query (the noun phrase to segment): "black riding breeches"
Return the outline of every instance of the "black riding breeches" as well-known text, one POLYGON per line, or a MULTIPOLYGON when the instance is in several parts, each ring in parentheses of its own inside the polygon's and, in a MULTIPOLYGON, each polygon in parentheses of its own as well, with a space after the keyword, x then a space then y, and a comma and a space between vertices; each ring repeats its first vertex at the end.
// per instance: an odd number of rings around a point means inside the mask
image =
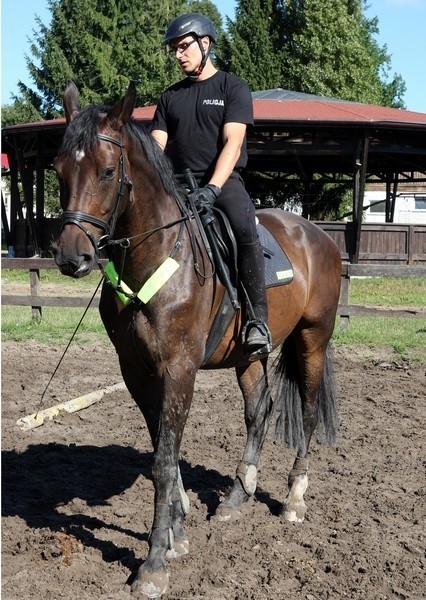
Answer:
POLYGON ((244 182, 241 176, 238 172, 234 171, 224 185, 221 194, 215 203, 216 207, 225 213, 229 220, 235 235, 238 246, 255 243, 258 236, 256 228, 255 211, 254 205, 250 197, 245 188, 244 182))

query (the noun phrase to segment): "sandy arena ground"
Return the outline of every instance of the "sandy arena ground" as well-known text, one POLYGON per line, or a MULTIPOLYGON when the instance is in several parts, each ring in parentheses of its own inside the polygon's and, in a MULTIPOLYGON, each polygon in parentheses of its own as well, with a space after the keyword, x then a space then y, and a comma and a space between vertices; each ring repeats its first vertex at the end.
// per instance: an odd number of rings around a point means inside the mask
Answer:
MULTIPOLYGON (((268 438, 263 452, 257 494, 246 506, 240 523, 222 524, 210 518, 233 477, 245 441, 242 402, 232 371, 200 372, 182 449, 181 471, 191 503, 186 529, 190 542, 190 554, 170 564, 169 600, 284 600, 288 599, 417 600, 425 598, 425 366, 402 361, 383 351, 336 352, 335 366, 341 407, 341 431, 335 448, 312 444, 310 482, 305 498, 309 508, 304 525, 286 524, 279 513, 294 455, 268 438)), ((153 488, 150 476, 151 448, 143 418, 127 392, 114 392, 93 406, 76 414, 64 414, 32 431, 20 431, 15 421, 37 409, 41 394, 62 352, 37 343, 4 343, 2 349, 3 466, 2 471, 2 600, 130 600, 130 583, 147 553, 147 534, 152 520, 153 488)), ((109 345, 72 346, 44 400, 44 408, 121 381, 115 352, 109 345)))

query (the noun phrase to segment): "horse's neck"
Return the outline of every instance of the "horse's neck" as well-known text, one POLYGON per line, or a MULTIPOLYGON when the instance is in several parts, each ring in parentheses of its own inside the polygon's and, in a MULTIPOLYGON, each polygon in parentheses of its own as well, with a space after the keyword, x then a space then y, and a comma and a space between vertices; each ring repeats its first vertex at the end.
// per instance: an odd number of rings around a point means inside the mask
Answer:
POLYGON ((137 167, 131 170, 132 189, 130 193, 129 201, 125 212, 119 220, 117 232, 121 237, 129 238, 131 243, 131 254, 137 262, 143 262, 151 267, 162 257, 171 253, 178 237, 179 225, 168 226, 179 220, 182 216, 179 206, 175 198, 166 192, 157 174, 148 170, 137 167))

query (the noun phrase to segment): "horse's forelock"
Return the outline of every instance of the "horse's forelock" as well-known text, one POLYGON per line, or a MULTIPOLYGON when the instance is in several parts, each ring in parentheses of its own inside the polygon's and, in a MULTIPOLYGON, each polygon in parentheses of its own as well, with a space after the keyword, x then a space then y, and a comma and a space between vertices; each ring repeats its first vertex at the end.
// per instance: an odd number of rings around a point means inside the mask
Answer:
POLYGON ((59 154, 66 154, 78 151, 83 151, 86 153, 91 153, 98 139, 98 128, 101 121, 108 113, 110 107, 102 107, 90 105, 81 110, 79 114, 67 127, 59 154))

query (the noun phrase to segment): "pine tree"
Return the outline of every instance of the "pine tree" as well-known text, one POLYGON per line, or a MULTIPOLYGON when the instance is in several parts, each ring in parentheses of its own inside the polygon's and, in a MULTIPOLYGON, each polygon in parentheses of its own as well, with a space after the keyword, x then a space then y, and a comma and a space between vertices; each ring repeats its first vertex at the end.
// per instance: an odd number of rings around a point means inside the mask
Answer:
MULTIPOLYGON (((69 79, 73 80, 80 89, 82 103, 111 103, 121 96, 131 79, 137 80, 142 105, 159 94, 169 77, 170 66, 162 44, 162 36, 168 15, 177 12, 182 2, 158 0, 153 2, 136 3, 130 0, 48 0, 52 16, 51 24, 48 28, 38 20, 39 31, 30 48, 33 59, 27 59, 28 70, 42 100, 42 112, 46 117, 55 114, 60 108, 62 95, 69 79)), ((30 88, 20 84, 21 91, 28 93, 30 88)))
POLYGON ((224 57, 224 63, 230 72, 245 79, 252 90, 264 90, 279 87, 281 83, 280 65, 281 61, 281 52, 278 47, 278 33, 275 6, 274 0, 240 0, 237 7, 235 21, 228 20, 228 34, 225 39, 223 49, 224 57))
POLYGON ((15 123, 24 114, 38 115, 39 119, 51 118, 62 114, 62 96, 69 80, 73 80, 79 89, 81 97, 81 104, 94 103, 111 104, 122 96, 131 80, 137 81, 138 105, 154 104, 162 91, 181 76, 181 72, 164 48, 163 37, 167 24, 176 16, 184 12, 202 11, 211 16, 220 31, 221 19, 218 10, 210 0, 187 1, 179 0, 145 0, 139 3, 132 0, 48 0, 51 17, 50 25, 46 26, 37 18, 38 29, 30 46, 30 55, 27 59, 27 68, 35 87, 19 82, 20 94, 8 112, 9 123, 16 116, 15 123))
POLYGON ((374 62, 370 58, 360 19, 361 14, 357 2, 348 3, 344 0, 288 0, 284 12, 285 27, 288 49, 287 59, 283 65, 283 75, 287 80, 287 86, 297 91, 377 104, 381 98, 381 86, 374 62))
POLYGON ((390 68, 390 59, 385 47, 381 48, 373 37, 378 31, 377 19, 367 19, 364 13, 366 6, 365 0, 240 0, 237 5, 235 21, 228 21, 229 32, 225 48, 225 60, 226 68, 245 79, 253 90, 259 90, 280 87, 296 91, 369 103, 401 107, 405 84, 398 74, 389 82, 387 78, 390 68))

